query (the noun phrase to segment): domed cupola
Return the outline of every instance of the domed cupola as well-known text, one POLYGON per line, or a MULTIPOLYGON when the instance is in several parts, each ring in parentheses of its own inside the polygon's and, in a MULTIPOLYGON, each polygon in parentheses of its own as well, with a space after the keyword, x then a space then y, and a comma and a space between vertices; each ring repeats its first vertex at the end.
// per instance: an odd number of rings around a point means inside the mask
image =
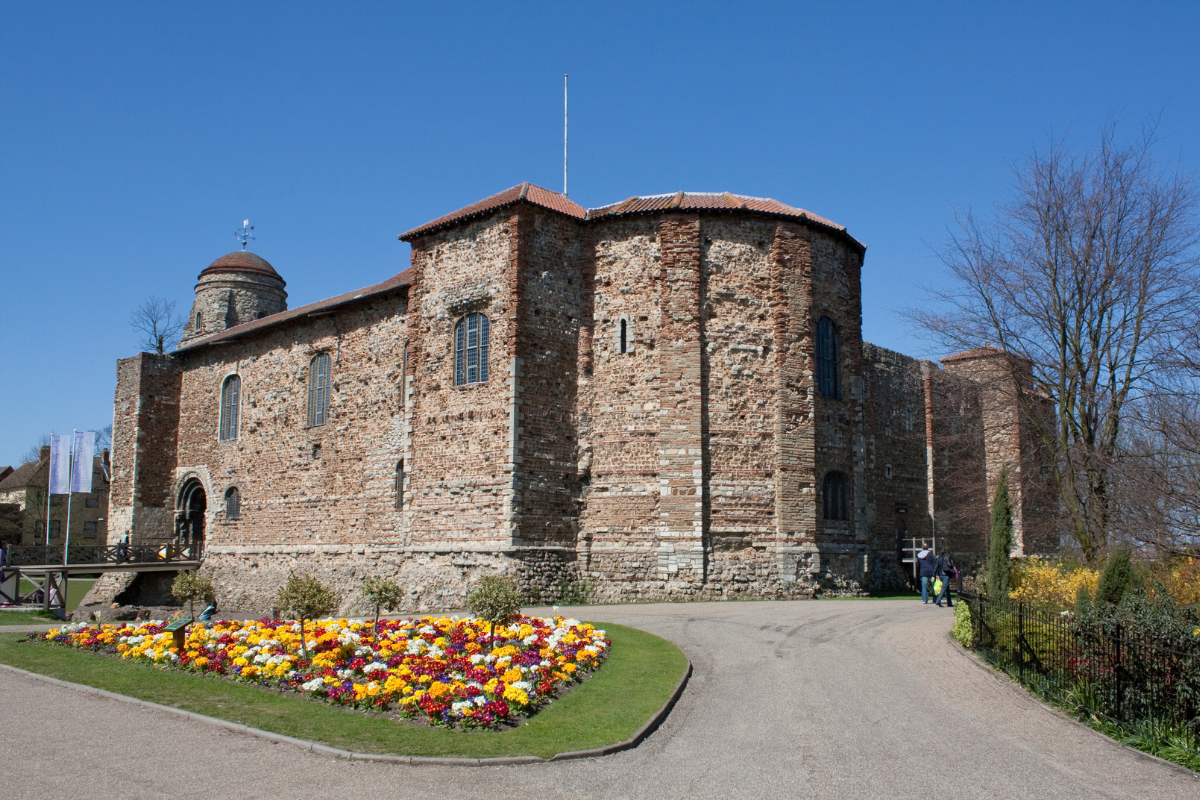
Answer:
POLYGON ((286 283, 267 261, 254 253, 242 250, 230 253, 218 259, 200 273, 195 289, 196 297, 191 314, 184 329, 181 344, 283 311, 287 309, 286 283))

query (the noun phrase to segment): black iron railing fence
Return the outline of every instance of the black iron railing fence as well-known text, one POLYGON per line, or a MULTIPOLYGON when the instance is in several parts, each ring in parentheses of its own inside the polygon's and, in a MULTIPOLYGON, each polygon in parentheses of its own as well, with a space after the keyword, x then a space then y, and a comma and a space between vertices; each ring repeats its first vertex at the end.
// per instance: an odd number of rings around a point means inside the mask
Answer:
POLYGON ((1076 709, 1118 722, 1154 719, 1182 723, 1193 735, 1200 734, 1200 639, 1168 646, 1135 630, 1117 626, 1111 632, 1080 622, 1076 615, 1034 608, 1008 599, 993 599, 979 593, 962 593, 959 598, 970 605, 973 646, 1027 685, 1076 709))
MULTIPOLYGON (((172 542, 168 543, 128 545, 82 545, 69 547, 66 556, 68 565, 97 565, 134 563, 139 564, 159 564, 180 561, 198 561, 202 555, 201 546, 195 543, 189 544, 172 542)), ((7 566, 18 567, 63 564, 64 554, 62 546, 17 546, 6 550, 7 566)))

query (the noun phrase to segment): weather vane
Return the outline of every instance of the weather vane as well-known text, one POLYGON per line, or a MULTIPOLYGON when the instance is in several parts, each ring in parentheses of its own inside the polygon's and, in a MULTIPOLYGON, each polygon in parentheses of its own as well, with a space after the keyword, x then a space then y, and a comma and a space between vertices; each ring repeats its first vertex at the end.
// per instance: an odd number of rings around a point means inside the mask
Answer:
POLYGON ((254 231, 254 226, 249 225, 249 220, 245 219, 243 222, 243 226, 235 231, 235 236, 242 244, 243 250, 246 249, 248 241, 255 238, 252 232, 254 231))

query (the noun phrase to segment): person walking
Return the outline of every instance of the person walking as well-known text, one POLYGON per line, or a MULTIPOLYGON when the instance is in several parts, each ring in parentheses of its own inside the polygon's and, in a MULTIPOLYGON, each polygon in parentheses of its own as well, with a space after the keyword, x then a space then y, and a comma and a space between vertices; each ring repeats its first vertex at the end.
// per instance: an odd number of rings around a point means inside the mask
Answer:
POLYGON ((952 596, 950 592, 950 581, 958 577, 958 572, 951 555, 946 551, 936 558, 936 577, 941 579, 941 588, 935 600, 935 604, 941 607, 944 599, 946 607, 953 607, 952 596))
POLYGON ((937 573, 937 557, 924 541, 921 549, 917 554, 921 584, 921 594, 923 604, 928 604, 930 599, 930 592, 931 584, 937 573))

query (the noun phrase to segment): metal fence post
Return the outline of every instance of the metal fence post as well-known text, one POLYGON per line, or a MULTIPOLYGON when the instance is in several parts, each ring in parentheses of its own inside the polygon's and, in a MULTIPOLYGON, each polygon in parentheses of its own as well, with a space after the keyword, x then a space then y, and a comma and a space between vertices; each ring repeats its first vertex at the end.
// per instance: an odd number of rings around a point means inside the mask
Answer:
POLYGON ((1115 685, 1115 718, 1118 722, 1122 721, 1122 696, 1123 692, 1122 679, 1122 625, 1118 623, 1115 630, 1115 667, 1114 671, 1115 685))
POLYGON ((1019 602, 1017 607, 1018 619, 1018 669, 1019 679, 1023 684, 1024 680, 1024 606, 1023 602, 1019 602))

